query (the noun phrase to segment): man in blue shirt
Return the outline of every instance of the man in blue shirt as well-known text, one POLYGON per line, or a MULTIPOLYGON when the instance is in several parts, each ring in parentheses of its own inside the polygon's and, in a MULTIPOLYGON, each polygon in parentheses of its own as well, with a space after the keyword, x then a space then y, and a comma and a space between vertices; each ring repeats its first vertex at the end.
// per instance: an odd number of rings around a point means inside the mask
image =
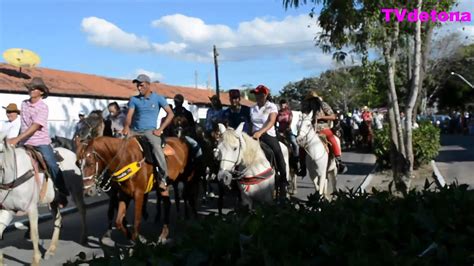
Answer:
POLYGON ((167 170, 167 166, 165 156, 161 147, 161 136, 164 130, 171 122, 174 116, 173 112, 164 97, 151 91, 151 80, 146 74, 140 74, 133 82, 137 87, 140 95, 131 97, 128 104, 128 111, 123 131, 121 132, 125 135, 128 135, 131 127, 133 135, 144 135, 153 147, 153 153, 158 163, 158 167, 160 171, 162 184, 161 182, 160 186, 162 189, 166 189, 166 179, 168 175, 167 170), (160 108, 163 108, 167 114, 166 118, 157 130, 157 121, 160 108))
POLYGON ((242 106, 240 103, 241 98, 240 91, 236 89, 231 89, 233 90, 229 90, 229 100, 231 105, 228 109, 224 110, 223 115, 224 120, 228 126, 235 129, 239 126, 241 122, 245 122, 244 130, 247 134, 251 135, 250 114, 250 108, 246 106, 242 106))

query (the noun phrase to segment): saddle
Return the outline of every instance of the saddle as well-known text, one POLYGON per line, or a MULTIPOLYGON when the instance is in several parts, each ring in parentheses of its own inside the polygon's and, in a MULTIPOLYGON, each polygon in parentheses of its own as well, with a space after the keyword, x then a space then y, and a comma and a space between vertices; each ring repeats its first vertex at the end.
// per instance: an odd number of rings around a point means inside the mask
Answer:
MULTIPOLYGON (((49 168, 48 168, 43 156, 34 146, 29 145, 25 145, 24 147, 27 152, 32 159, 38 164, 38 171, 46 174, 47 179, 48 178, 50 177, 50 173, 49 168)), ((61 162, 65 160, 64 159, 57 151, 54 151, 55 158, 57 162, 61 162)))
MULTIPOLYGON (((134 138, 136 138, 145 158, 145 161, 150 164, 156 164, 155 160, 153 153, 153 148, 151 143, 143 136, 137 136, 134 138)), ((167 144, 165 144, 163 148, 163 150, 165 157, 171 156, 175 155, 175 152, 173 148, 167 144)))

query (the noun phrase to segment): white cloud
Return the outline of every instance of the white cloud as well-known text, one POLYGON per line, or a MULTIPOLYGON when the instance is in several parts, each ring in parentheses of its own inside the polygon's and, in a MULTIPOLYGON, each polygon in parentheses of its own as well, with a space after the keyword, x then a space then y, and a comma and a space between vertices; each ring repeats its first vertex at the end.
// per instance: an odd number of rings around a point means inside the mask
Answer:
POLYGON ((100 18, 94 17, 87 17, 82 20, 81 27, 82 31, 86 33, 88 41, 96 45, 104 47, 108 47, 123 51, 132 52, 141 52, 146 51, 150 49, 150 45, 146 39, 137 37, 135 34, 128 33, 124 31, 112 23, 100 18))
POLYGON ((152 52, 194 61, 212 61, 212 48, 215 44, 218 48, 220 61, 238 61, 252 59, 258 59, 270 57, 281 57, 289 55, 300 55, 305 52, 316 50, 313 40, 319 28, 310 26, 316 22, 307 15, 289 16, 281 20, 264 17, 241 22, 235 30, 226 25, 216 24, 206 24, 201 18, 189 17, 181 14, 167 15, 151 22, 151 26, 166 33, 169 40, 162 43, 154 43, 138 37, 134 34, 126 32, 114 24, 103 19, 92 17, 83 19, 82 28, 90 42, 96 45, 124 51, 141 52, 152 52))
POLYGON ((290 60, 295 63, 302 66, 304 69, 311 70, 315 70, 320 71, 325 70, 334 66, 334 61, 332 58, 332 54, 327 54, 320 52, 309 52, 302 56, 292 56, 291 55, 290 60))
POLYGON ((156 72, 151 71, 143 69, 136 69, 133 74, 128 75, 126 78, 129 79, 135 79, 138 75, 143 74, 145 74, 149 76, 152 82, 158 81, 162 82, 165 78, 163 74, 156 72))

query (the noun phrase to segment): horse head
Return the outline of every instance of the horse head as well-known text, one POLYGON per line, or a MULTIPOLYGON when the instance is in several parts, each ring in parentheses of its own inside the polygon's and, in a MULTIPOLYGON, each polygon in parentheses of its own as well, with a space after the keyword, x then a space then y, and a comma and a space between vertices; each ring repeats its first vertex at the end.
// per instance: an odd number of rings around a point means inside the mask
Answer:
POLYGON ((81 141, 85 141, 90 140, 94 138, 99 137, 103 135, 104 127, 104 119, 102 116, 102 111, 98 110, 94 111, 88 116, 78 123, 78 129, 76 133, 75 134, 81 141))
POLYGON ((221 136, 215 152, 216 159, 220 161, 220 167, 218 175, 218 180, 224 182, 228 187, 231 184, 232 178, 236 171, 238 166, 242 164, 243 160, 243 156, 245 147, 245 143, 242 132, 244 124, 245 123, 241 123, 235 130, 230 128, 228 129, 222 124, 218 123, 219 129, 221 136))
POLYGON ((174 117, 172 122, 173 128, 173 134, 177 136, 179 138, 183 138, 186 134, 185 130, 188 128, 189 124, 188 120, 182 115, 178 115, 174 117))
POLYGON ((311 111, 312 112, 306 114, 304 113, 301 114, 300 119, 297 125, 297 138, 296 138, 298 145, 303 147, 307 147, 312 139, 314 138, 315 134, 315 133, 312 122, 313 116, 313 112, 311 111))
MULTIPOLYGON (((76 154, 77 156, 77 161, 76 163, 82 172, 84 183, 91 183, 91 180, 95 182, 98 188, 102 188, 107 187, 108 184, 103 183, 104 176, 108 169, 108 160, 101 154, 95 150, 94 143, 94 139, 87 144, 81 147, 80 152, 76 154)), ((106 192, 108 189, 102 189, 106 192)))

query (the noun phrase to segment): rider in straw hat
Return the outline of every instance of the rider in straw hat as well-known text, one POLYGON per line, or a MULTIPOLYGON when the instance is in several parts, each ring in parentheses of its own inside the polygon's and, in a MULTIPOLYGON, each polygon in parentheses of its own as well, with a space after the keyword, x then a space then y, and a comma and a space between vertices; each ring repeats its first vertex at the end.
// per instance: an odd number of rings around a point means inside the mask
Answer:
MULTIPOLYGON (((346 166, 342 163, 341 156, 341 148, 333 133, 331 129, 332 121, 336 120, 336 116, 334 112, 330 106, 325 102, 322 99, 315 90, 311 90, 305 97, 302 103, 302 112, 307 113, 313 111, 313 119, 315 130, 321 134, 324 134, 327 138, 327 139, 331 144, 333 152, 335 156, 336 162, 338 166, 338 172, 343 173, 347 170, 346 166)), ((301 169, 304 171, 306 169, 301 169)))
POLYGON ((2 108, 6 109, 6 115, 8 119, 8 120, 3 122, 0 126, 0 131, 5 132, 6 132, 7 139, 8 138, 13 138, 17 136, 18 136, 19 132, 20 132, 21 122, 19 117, 20 111, 15 103, 10 103, 5 107, 2 108))
POLYGON ((69 193, 65 185, 62 172, 58 166, 51 143, 51 139, 49 138, 48 123, 48 116, 49 110, 47 104, 42 100, 48 97, 49 93, 49 89, 44 82, 42 78, 38 77, 34 77, 30 83, 26 83, 25 85, 28 90, 30 98, 22 102, 21 109, 21 132, 19 136, 8 140, 8 143, 12 145, 16 145, 21 142, 23 144, 32 146, 41 153, 46 163, 52 180, 58 190, 54 203, 59 204, 61 208, 67 206, 67 197, 69 193))

